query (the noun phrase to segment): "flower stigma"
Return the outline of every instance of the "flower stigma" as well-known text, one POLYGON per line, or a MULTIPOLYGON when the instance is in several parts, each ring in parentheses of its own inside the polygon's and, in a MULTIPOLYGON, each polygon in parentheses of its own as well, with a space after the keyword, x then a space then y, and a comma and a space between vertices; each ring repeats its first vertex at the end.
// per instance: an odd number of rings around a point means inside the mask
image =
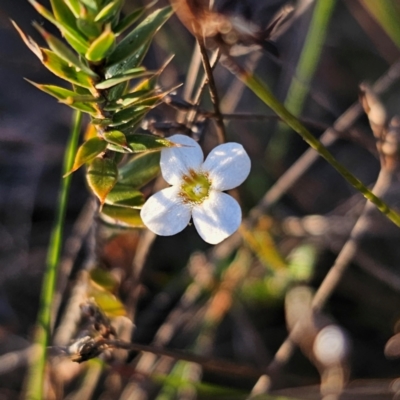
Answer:
POLYGON ((182 179, 181 190, 179 194, 183 199, 184 202, 187 203, 200 204, 208 197, 211 185, 209 178, 207 173, 201 172, 197 172, 190 168, 188 175, 183 175, 182 179))

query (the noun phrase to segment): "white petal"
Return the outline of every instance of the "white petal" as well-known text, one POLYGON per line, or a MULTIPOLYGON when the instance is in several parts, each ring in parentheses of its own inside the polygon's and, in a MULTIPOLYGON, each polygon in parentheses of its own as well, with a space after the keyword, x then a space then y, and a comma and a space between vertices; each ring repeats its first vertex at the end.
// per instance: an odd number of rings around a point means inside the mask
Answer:
POLYGON ((251 166, 251 162, 249 157, 243 147, 243 146, 237 143, 225 143, 214 148, 209 154, 202 167, 203 170, 208 171, 210 179, 212 183, 212 187, 217 190, 223 191, 232 189, 240 185, 246 179, 249 174, 251 166))
POLYGON ((198 170, 204 159, 203 153, 197 142, 187 136, 178 134, 170 137, 168 139, 175 143, 185 145, 182 147, 178 147, 166 148, 161 151, 161 162, 160 160, 161 171, 164 179, 171 185, 180 183, 183 175, 187 174, 190 169, 198 170))
POLYGON ((241 221, 241 210, 239 205, 235 199, 227 194, 216 191, 211 191, 209 198, 200 205, 194 207, 192 213, 194 225, 203 240, 211 244, 217 244, 235 232, 239 228, 241 221))
POLYGON ((164 236, 168 236, 173 235, 183 230, 189 223, 191 215, 191 206, 184 204, 178 195, 179 187, 173 187, 175 186, 159 191, 149 198, 144 205, 141 211, 141 217, 144 223, 150 230, 159 235, 164 236))

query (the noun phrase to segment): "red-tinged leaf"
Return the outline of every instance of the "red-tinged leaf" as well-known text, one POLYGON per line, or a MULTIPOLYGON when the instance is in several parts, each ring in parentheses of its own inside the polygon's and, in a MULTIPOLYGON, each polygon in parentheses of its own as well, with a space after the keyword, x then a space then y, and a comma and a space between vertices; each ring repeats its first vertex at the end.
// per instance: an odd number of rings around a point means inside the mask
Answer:
POLYGON ((42 52, 38 44, 29 36, 25 35, 25 34, 13 20, 11 20, 12 23, 15 28, 24 42, 31 51, 41 60, 42 60, 42 52))
POLYGON ((115 37, 109 25, 104 31, 97 39, 93 41, 85 55, 89 61, 96 62, 100 61, 105 58, 112 49, 115 44, 115 37))
POLYGON ((90 188, 93 192, 99 199, 102 205, 103 204, 108 194, 113 188, 117 182, 118 176, 118 170, 116 165, 114 161, 110 159, 97 157, 93 160, 89 166, 86 177, 88 184, 90 188))
POLYGON ((79 169, 82 165, 91 161, 97 156, 105 150, 107 146, 107 142, 101 138, 96 136, 88 140, 81 145, 77 152, 75 159, 74 164, 70 172, 67 173, 67 175, 79 169))
POLYGON ((115 206, 106 204, 104 204, 101 211, 100 216, 105 222, 114 225, 124 226, 138 228, 144 228, 145 226, 142 221, 140 215, 140 210, 132 208, 115 206))
POLYGON ((170 6, 155 11, 126 36, 117 46, 109 58, 107 64, 110 66, 118 63, 134 54, 140 47, 149 41, 173 13, 172 9, 170 6))

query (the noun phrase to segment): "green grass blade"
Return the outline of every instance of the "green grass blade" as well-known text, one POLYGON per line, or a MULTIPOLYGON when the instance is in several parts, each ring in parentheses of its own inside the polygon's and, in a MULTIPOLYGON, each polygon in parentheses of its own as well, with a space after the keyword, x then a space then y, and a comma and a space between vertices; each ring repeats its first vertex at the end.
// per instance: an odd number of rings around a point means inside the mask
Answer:
POLYGON ((256 77, 235 65, 232 69, 235 73, 246 85, 255 94, 268 106, 290 127, 296 132, 316 151, 328 162, 357 190, 367 199, 373 203, 385 215, 394 223, 400 227, 400 215, 389 207, 386 203, 376 196, 358 179, 340 163, 334 157, 311 133, 293 114, 289 112, 283 104, 275 97, 267 86, 256 77))
POLYGON ((292 113, 297 116, 301 113, 305 99, 309 90, 309 86, 317 68, 322 50, 324 44, 329 23, 334 7, 336 0, 317 0, 311 22, 297 66, 296 71, 289 88, 285 103, 286 108, 292 113))
POLYGON ((396 6, 395 2, 392 0, 383 0, 379 1, 373 0, 362 0, 362 3, 371 15, 380 24, 382 28, 396 45, 396 46, 400 48, 400 8, 396 6))
MULTIPOLYGON (((68 176, 62 180, 59 195, 56 217, 50 239, 46 263, 46 268, 43 280, 39 309, 35 331, 34 341, 37 346, 37 352, 28 372, 28 379, 26 389, 25 399, 34 400, 41 400, 45 398, 43 391, 44 377, 47 352, 51 332, 51 307, 55 291, 57 276, 57 268, 59 263, 62 245, 63 230, 70 184, 72 176, 68 176)), ((73 125, 68 143, 65 151, 63 169, 62 175, 68 172, 72 167, 77 149, 82 118, 82 113, 77 110, 74 114, 73 125)))
MULTIPOLYGON (((284 105, 294 116, 299 116, 303 109, 304 104, 308 94, 310 85, 318 65, 324 44, 329 23, 336 1, 337 0, 317 0, 315 6, 312 17, 295 73, 290 84, 284 105)), ((287 146, 289 133, 282 125, 271 139, 269 146, 268 157, 274 160, 280 159, 287 146)))

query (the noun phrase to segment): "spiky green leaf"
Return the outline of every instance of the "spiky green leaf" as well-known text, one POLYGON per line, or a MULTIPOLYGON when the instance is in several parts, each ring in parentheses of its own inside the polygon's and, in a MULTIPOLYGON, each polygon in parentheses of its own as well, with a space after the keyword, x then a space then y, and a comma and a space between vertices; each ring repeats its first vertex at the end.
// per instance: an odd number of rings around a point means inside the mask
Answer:
POLYGON ((78 71, 66 61, 53 52, 49 50, 45 49, 41 49, 42 57, 41 61, 45 66, 48 69, 52 72, 57 76, 65 80, 82 87, 89 88, 93 87, 92 79, 89 75, 82 71, 78 71))
POLYGON ((141 152, 145 152, 161 150, 163 148, 167 148, 176 146, 178 147, 180 146, 172 142, 167 139, 156 136, 144 134, 131 134, 126 136, 127 141, 133 152, 137 153, 141 152))
POLYGON ((77 21, 77 26, 81 32, 87 36, 88 38, 92 40, 98 37, 101 33, 101 27, 99 26, 91 20, 86 18, 78 18, 77 21))
POLYGON ((94 19, 94 21, 99 23, 102 22, 108 21, 115 17, 119 12, 121 9, 123 2, 122 0, 114 0, 109 3, 104 7, 99 12, 94 19))
POLYGON ((109 66, 116 64, 136 53, 139 48, 148 42, 168 19, 172 14, 172 8, 169 6, 154 12, 141 23, 120 42, 110 56, 107 62, 108 67, 109 66))
POLYGON ((128 70, 132 72, 128 72, 122 75, 115 76, 112 78, 106 80, 97 84, 96 83, 96 88, 102 90, 110 88, 120 83, 128 81, 133 79, 137 79, 145 77, 150 75, 154 75, 154 71, 146 71, 144 67, 139 67, 134 69, 128 70))
MULTIPOLYGON (((139 67, 143 60, 150 46, 151 42, 150 40, 142 46, 131 56, 121 62, 114 65, 108 68, 105 73, 105 78, 108 79, 118 75, 122 75, 128 70, 139 67)), ((118 97, 114 98, 115 99, 118 97)))
POLYGON ((70 90, 60 87, 53 85, 48 85, 38 84, 34 82, 25 79, 30 83, 40 90, 58 99, 62 103, 66 104, 75 109, 88 113, 95 116, 98 112, 94 105, 85 102, 91 101, 90 102, 98 100, 90 95, 80 95, 70 90))
POLYGON ((75 50, 81 54, 83 54, 88 50, 89 44, 85 36, 80 33, 78 29, 62 21, 57 19, 51 12, 35 0, 28 0, 36 10, 42 16, 57 27, 64 36, 65 38, 75 50))
POLYGON ((74 66, 76 70, 81 70, 90 75, 94 78, 98 78, 98 75, 82 62, 79 58, 66 44, 56 37, 45 30, 45 29, 35 22, 34 21, 33 25, 39 32, 47 43, 51 50, 66 61, 74 66))
POLYGON ((97 39, 93 41, 85 55, 89 61, 96 62, 100 61, 105 58, 112 49, 115 44, 115 36, 108 25, 104 31, 97 39))

